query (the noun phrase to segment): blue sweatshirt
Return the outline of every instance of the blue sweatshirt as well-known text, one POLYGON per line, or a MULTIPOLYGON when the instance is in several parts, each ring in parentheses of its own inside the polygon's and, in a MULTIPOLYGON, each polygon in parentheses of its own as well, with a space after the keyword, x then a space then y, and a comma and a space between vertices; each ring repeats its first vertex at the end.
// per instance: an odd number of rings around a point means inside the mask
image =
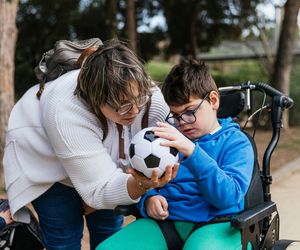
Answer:
POLYGON ((182 159, 177 176, 174 180, 171 181, 161 188, 151 190, 143 195, 138 205, 139 209, 143 217, 148 217, 144 204, 145 200, 151 196, 158 195, 164 196, 167 200, 168 204, 169 215, 168 219, 173 220, 200 222, 210 221, 213 218, 237 213, 244 209, 244 198, 249 186, 252 176, 254 161, 254 155, 252 146, 245 134, 240 131, 239 125, 230 118, 218 120, 222 128, 213 134, 208 134, 194 141, 196 146, 191 156, 182 159))

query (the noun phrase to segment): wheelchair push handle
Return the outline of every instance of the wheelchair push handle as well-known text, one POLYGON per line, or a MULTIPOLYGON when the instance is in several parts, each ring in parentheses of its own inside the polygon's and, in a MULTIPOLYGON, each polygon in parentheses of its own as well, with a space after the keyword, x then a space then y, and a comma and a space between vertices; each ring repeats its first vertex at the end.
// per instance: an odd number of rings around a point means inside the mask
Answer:
POLYGON ((281 92, 267 84, 263 83, 254 83, 249 82, 245 83, 233 86, 224 87, 220 87, 219 90, 220 92, 227 91, 242 90, 240 91, 253 90, 260 90, 264 92, 270 97, 277 100, 277 105, 284 109, 287 109, 292 107, 294 103, 293 99, 285 95, 281 92))
POLYGON ((281 108, 286 109, 287 109, 292 107, 294 103, 293 99, 285 95, 281 92, 267 84, 263 83, 256 83, 254 84, 256 88, 256 89, 260 89, 264 91, 269 96, 273 98, 276 96, 278 96, 278 104, 281 108))

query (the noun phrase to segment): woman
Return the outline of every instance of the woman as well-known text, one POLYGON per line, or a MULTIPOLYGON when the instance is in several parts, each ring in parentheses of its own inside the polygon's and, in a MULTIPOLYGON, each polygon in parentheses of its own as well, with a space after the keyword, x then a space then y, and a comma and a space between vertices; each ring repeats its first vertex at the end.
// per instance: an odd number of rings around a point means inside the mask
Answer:
POLYGON ((10 116, 6 141, 4 160, 5 181, 13 218, 20 221, 26 221, 21 208, 31 202, 38 215, 45 243, 47 249, 80 249, 83 227, 83 211, 82 200, 88 206, 98 210, 85 216, 89 230, 91 249, 95 248, 100 242, 121 228, 123 218, 114 214, 112 210, 118 205, 138 202, 140 196, 149 188, 162 186, 175 177, 178 167, 168 169, 164 176, 159 180, 155 171, 150 180, 131 170, 132 175, 124 172, 129 165, 127 151, 131 137, 141 130, 143 117, 147 116, 147 126, 155 126, 156 122, 164 120, 169 110, 159 89, 154 86, 144 70, 143 66, 132 51, 118 41, 108 41, 88 57, 80 70, 74 70, 65 74, 53 81, 47 83, 40 101, 34 96, 39 87, 35 86, 28 90, 15 106, 10 116))

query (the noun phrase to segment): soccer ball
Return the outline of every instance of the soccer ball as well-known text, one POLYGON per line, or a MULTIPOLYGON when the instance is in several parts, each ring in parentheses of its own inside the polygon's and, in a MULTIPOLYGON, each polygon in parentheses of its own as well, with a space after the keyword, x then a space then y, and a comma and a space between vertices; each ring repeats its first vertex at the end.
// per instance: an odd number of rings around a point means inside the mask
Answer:
POLYGON ((153 169, 157 168, 159 171, 159 177, 161 177, 165 171, 167 165, 173 166, 178 160, 178 150, 172 147, 161 146, 160 143, 166 140, 159 137, 154 134, 151 127, 142 130, 135 135, 132 140, 129 149, 129 159, 132 167, 142 173, 146 176, 150 178, 152 174, 153 169))

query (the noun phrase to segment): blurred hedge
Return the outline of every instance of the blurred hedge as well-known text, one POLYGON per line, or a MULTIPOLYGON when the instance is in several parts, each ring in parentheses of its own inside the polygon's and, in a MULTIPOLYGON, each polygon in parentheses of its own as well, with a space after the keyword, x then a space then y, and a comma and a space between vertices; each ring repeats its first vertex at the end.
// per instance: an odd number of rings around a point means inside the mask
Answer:
MULTIPOLYGON (((210 71, 216 82, 219 87, 226 86, 237 83, 242 83, 248 81, 269 83, 266 76, 265 76, 257 62, 253 60, 246 60, 244 61, 234 61, 213 62, 207 63, 209 67, 210 71)), ((294 60, 291 76, 290 95, 294 100, 295 103, 293 108, 290 111, 290 125, 300 125, 300 74, 297 72, 300 72, 300 58, 296 57, 294 60)), ((146 70, 150 75, 152 79, 160 83, 163 82, 166 76, 172 67, 174 65, 168 62, 154 61, 149 61, 146 65, 146 70)))

